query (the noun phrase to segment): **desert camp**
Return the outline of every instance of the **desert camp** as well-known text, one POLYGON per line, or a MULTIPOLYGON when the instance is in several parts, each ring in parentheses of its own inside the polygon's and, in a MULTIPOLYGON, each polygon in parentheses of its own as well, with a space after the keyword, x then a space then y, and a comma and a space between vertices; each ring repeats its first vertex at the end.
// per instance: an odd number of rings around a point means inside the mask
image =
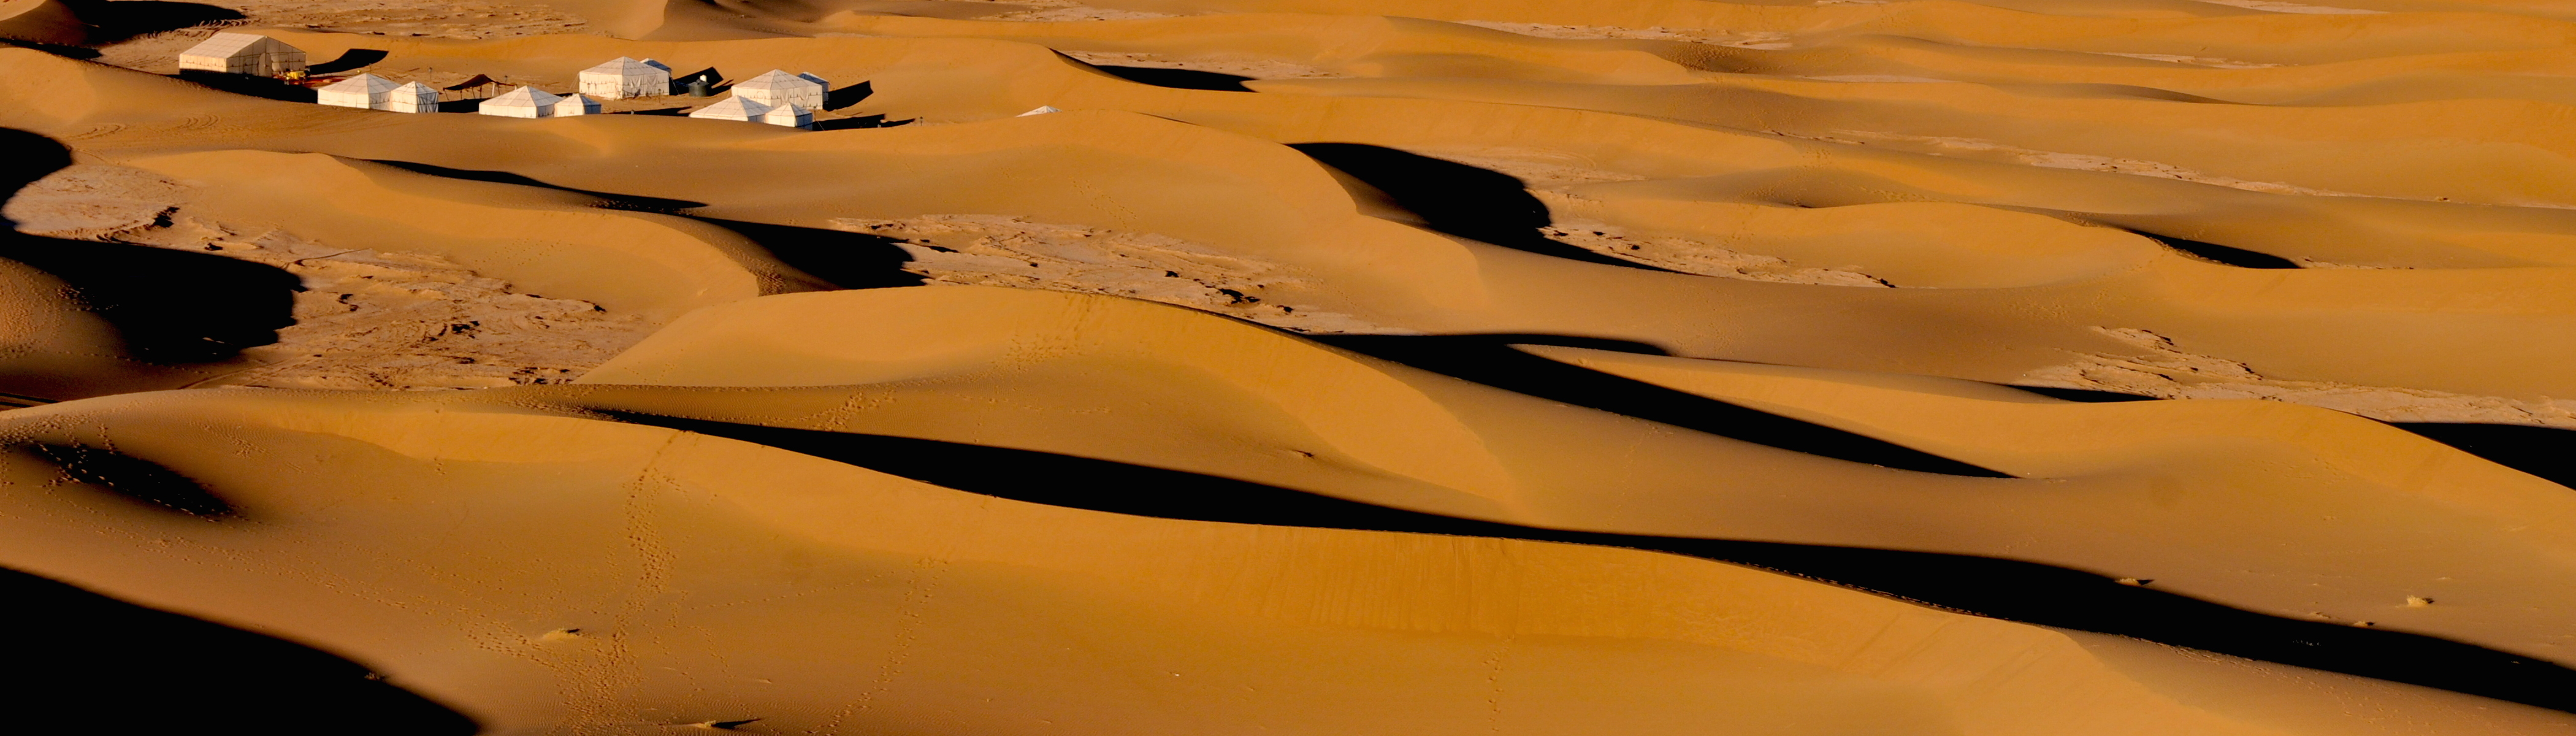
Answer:
POLYGON ((23 682, 0 690, 18 732, 459 736, 814 734, 1461 736, 2576 736, 2576 273, 2576 9, 2502 0, 1944 0, 1940 2, 1261 0, 839 2, 0 0, 0 598, 23 682))

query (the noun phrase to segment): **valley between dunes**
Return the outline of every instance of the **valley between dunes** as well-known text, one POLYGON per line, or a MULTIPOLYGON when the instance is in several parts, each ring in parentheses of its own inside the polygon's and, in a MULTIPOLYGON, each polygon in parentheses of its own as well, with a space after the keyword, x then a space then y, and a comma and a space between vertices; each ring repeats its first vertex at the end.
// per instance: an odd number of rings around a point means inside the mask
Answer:
POLYGON ((368 0, 0 0, 0 515, 0 581, 27 653, 60 673, 9 695, 38 732, 660 734, 688 728, 781 734, 2576 734, 2576 225, 2576 10, 2524 0, 1917 0, 1540 2, 1533 0, 368 0), (700 97, 615 99, 604 114, 526 119, 317 106, 301 86, 180 74, 175 55, 219 31, 265 35, 300 49, 327 75, 575 90, 581 70, 622 55, 738 82, 774 68, 830 81, 814 130, 682 116, 700 97))

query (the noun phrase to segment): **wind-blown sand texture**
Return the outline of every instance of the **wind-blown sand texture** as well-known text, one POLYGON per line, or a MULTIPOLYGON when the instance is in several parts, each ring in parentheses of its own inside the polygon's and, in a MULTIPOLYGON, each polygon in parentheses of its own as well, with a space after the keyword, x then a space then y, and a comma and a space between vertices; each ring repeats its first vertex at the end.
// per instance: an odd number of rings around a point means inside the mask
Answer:
POLYGON ((1938 0, 1793 2, 1454 0, 510 0, 381 2, 0 0, 0 416, 0 574, 29 654, 72 672, 11 693, 30 730, 170 733, 206 728, 214 712, 269 733, 657 734, 688 727, 773 734, 2576 734, 2576 245, 2576 9, 2528 0, 1938 0), (218 29, 277 37, 333 75, 574 91, 577 72, 621 55, 739 81, 775 69, 833 80, 814 131, 684 116, 717 98, 641 97, 561 119, 395 113, 304 104, 286 82, 174 75, 173 55, 218 29))

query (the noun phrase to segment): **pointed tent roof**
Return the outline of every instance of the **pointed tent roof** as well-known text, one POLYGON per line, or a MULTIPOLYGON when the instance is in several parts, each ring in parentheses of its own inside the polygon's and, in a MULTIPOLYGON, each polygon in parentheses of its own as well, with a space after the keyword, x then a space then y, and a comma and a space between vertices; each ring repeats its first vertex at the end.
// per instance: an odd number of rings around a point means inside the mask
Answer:
POLYGON ((400 86, 392 80, 369 73, 363 73, 320 88, 321 91, 374 95, 378 93, 390 91, 400 86))
POLYGON ((1023 113, 1019 114, 1018 117, 1023 117, 1063 112, 1061 109, 1046 105, 1043 105, 1039 107, 1023 113))
POLYGON ((639 62, 645 65, 649 66, 667 73, 672 71, 668 65, 648 57, 639 62))
POLYGON ((691 113, 689 117, 751 121, 758 120, 772 109, 770 106, 738 96, 729 96, 723 100, 691 113))
POLYGON ((822 86, 818 79, 808 75, 791 75, 781 70, 775 69, 734 85, 734 89, 771 90, 779 90, 822 86))
POLYGON ((182 55, 199 56, 228 57, 247 51, 263 52, 274 51, 294 51, 294 48, 264 35, 224 32, 215 34, 208 39, 182 52, 182 55), (268 48, 270 44, 277 48, 268 48))
POLYGON ((482 105, 493 106, 521 106, 538 107, 549 106, 560 100, 558 96, 527 86, 523 86, 509 92, 485 101, 482 105))
POLYGON ((436 89, 415 81, 405 83, 395 88, 394 92, 401 94, 411 94, 415 95, 425 93, 436 95, 436 89))
POLYGON ((582 74, 643 75, 650 75, 658 73, 667 74, 668 70, 646 61, 641 61, 628 57, 622 56, 615 59, 584 70, 582 74))

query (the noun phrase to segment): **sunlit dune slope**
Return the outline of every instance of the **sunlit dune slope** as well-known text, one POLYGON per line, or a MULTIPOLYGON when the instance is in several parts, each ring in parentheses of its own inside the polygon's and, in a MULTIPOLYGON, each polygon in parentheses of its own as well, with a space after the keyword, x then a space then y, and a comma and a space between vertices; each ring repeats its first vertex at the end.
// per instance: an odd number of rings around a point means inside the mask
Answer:
MULTIPOLYGON (((1382 198, 1287 148, 1216 130, 1107 111, 959 125, 804 134, 645 116, 518 121, 465 116, 393 116, 233 98, 206 99, 223 123, 204 127, 162 105, 212 94, 21 51, 7 54, 41 81, 12 95, 120 89, 116 104, 48 106, 13 117, 117 157, 213 142, 512 173, 580 189, 708 202, 713 216, 820 228, 837 219, 1001 212, 1043 222, 1172 236, 1274 268, 1272 301, 1398 331, 1572 334, 1642 341, 1686 355, 2011 381, 2096 382, 2104 362, 2152 365, 2201 356, 2238 369, 2193 375, 2155 374, 2114 390, 2188 393, 2197 382, 2250 386, 2303 402, 2402 386, 2427 400, 2347 406, 2385 418, 2565 423, 2573 415, 2546 397, 2574 394, 2555 365, 2569 349, 2560 266, 2496 252, 2505 243, 2537 256, 2556 235, 2515 236, 2555 210, 2495 208, 2493 235, 2478 234, 2480 207, 2272 194, 2148 177, 2005 165, 1717 130, 1601 113, 1496 104, 1208 92, 1143 86, 1085 71, 1038 48, 969 40, 785 39, 631 48, 607 39, 552 37, 482 44, 437 44, 496 57, 536 57, 564 72, 614 49, 741 68, 814 62, 819 73, 874 82, 889 105, 918 89, 926 114, 972 101, 989 116, 1048 101, 1081 107, 1096 99, 1277 141, 1352 141, 1387 146, 1488 151, 1527 146, 1649 181, 1597 181, 1544 192, 1570 217, 1589 212, 1640 233, 1720 242, 1725 213, 1694 208, 1743 203, 1819 207, 1929 198, 2029 210, 2131 228, 2272 230, 2288 240, 2331 238, 2301 218, 2330 218, 2373 234, 2382 252, 2471 254, 2428 233, 2489 249, 2452 269, 2244 269, 2199 261, 2120 233, 2050 240, 2085 252, 2020 272, 2022 279, 2077 279, 2008 289, 1859 289, 1691 276, 1593 264, 1444 236, 1389 220, 1382 198), (1043 186, 985 187, 991 176, 1022 177, 1043 186), (840 176, 840 172, 885 170, 884 178, 840 176), (1004 67, 1032 73, 1002 85, 1004 67), (698 47, 737 56, 681 56, 698 47)), ((1922 254, 1897 253, 1885 262, 1942 278, 1922 254)), ((1796 243, 1799 229, 1839 226, 1798 216, 1772 240, 1796 243)), ((1958 210, 1964 228, 1987 216, 1958 210)))
POLYGON ((1780 733, 2148 733, 2272 734, 2553 733, 2572 728, 2564 715, 2430 691, 2199 655, 2126 640, 1958 616, 1750 569, 1634 551, 1496 540, 1177 522, 1036 506, 965 494, 749 444, 647 427, 385 397, 229 393, 142 394, 9 413, 0 553, 8 564, 130 600, 297 638, 347 655, 499 732, 657 733, 676 725, 750 721, 775 732, 1196 733, 1257 728, 1338 733, 1698 732, 1714 721, 1780 733), (133 462, 90 462, 69 479, 48 460, 74 446, 141 459, 187 477, 145 484, 133 462))
POLYGON ((607 308, 665 322, 695 308, 782 291, 816 288, 819 284, 779 262, 743 237, 711 225, 668 215, 600 209, 598 197, 531 187, 456 180, 318 154, 289 155, 260 151, 216 151, 137 159, 126 163, 198 185, 203 193, 189 209, 230 222, 288 228, 300 236, 385 250, 435 254, 530 290, 591 301, 607 308))
MULTIPOLYGON (((1677 388, 1866 435, 2020 478, 1991 478, 1897 469, 1808 454, 1846 451, 1840 445, 1778 444, 1789 438, 1713 424, 1687 429, 1472 384, 1192 311, 1102 297, 959 286, 769 297, 695 312, 580 380, 600 387, 544 394, 577 407, 1026 449, 1210 474, 1416 511, 1559 529, 1901 549, 2021 559, 2157 583, 2155 587, 2275 615, 2430 634, 2555 661, 2576 662, 2558 622, 2575 603, 2551 583, 2576 562, 2576 501, 2565 488, 2368 420, 2330 411, 2264 402, 2063 403, 1992 385, 1902 378, 1968 388, 1930 392, 1883 389, 1816 406, 1673 383, 1677 388)), ((1709 362, 1583 352, 1586 361, 1651 361, 1684 372, 1709 362)))

